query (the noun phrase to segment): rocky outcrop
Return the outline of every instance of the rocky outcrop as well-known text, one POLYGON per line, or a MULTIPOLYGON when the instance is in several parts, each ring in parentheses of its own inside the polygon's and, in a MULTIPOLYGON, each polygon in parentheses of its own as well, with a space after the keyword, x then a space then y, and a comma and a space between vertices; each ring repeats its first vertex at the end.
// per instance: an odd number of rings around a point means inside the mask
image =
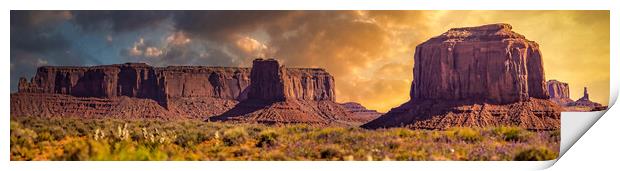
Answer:
POLYGON ((30 83, 24 78, 20 79, 17 92, 24 93, 64 94, 79 97, 87 97, 110 98, 121 96, 150 99, 154 100, 164 107, 168 109, 168 98, 185 97, 208 97, 237 100, 247 99, 246 89, 249 85, 249 68, 241 68, 210 67, 194 66, 175 66, 159 68, 150 66, 143 63, 128 63, 124 64, 87 67, 40 67, 30 83))
POLYGON ((413 128, 432 129, 441 129, 453 126, 481 126, 514 125, 536 130, 559 129, 560 122, 559 118, 560 110, 559 106, 547 100, 549 96, 545 79, 541 52, 537 43, 527 40, 524 36, 512 31, 512 26, 505 24, 492 24, 475 27, 454 28, 417 46, 414 57, 414 78, 410 94, 411 100, 363 126, 367 128, 374 128, 404 126, 413 128))
POLYGON ((317 68, 286 68, 279 65, 278 61, 271 59, 258 59, 253 61, 253 65, 251 75, 252 85, 249 92, 249 97, 253 99, 269 101, 284 101, 288 99, 305 100, 323 100, 334 101, 335 97, 334 78, 323 69, 317 68))
POLYGON ((377 118, 383 114, 383 113, 378 112, 375 110, 370 110, 358 103, 354 102, 348 102, 346 103, 341 103, 340 105, 350 112, 357 118, 359 118, 359 120, 365 120, 369 121, 377 118))
POLYGON ((414 80, 411 98, 415 101, 420 100, 444 100, 473 101, 500 104, 504 104, 527 100, 531 97, 536 98, 549 98, 545 82, 541 55, 538 44, 528 40, 522 35, 511 31, 512 27, 507 24, 493 24, 476 27, 469 27, 452 29, 417 46, 414 57, 414 80))
POLYGON ((308 69, 286 68, 273 59, 255 59, 253 63, 251 75, 251 83, 248 94, 248 99, 242 101, 230 110, 221 115, 211 117, 207 120, 214 121, 249 122, 275 124, 298 123, 304 123, 320 125, 348 125, 362 122, 366 122, 371 119, 360 119, 335 102, 334 83, 334 78, 323 69, 308 69))
POLYGON ((527 101, 518 102, 507 104, 494 104, 484 103, 464 104, 460 102, 451 102, 445 101, 439 102, 433 101, 409 102, 391 110, 387 113, 376 119, 362 126, 368 128, 405 127, 415 129, 445 129, 453 127, 472 127, 505 126, 517 126, 533 130, 552 130, 559 129, 560 121, 560 109, 558 105, 548 100, 533 98, 527 101))
POLYGON ((143 63, 132 63, 86 67, 40 67, 30 82, 25 78, 21 78, 18 85, 18 92, 11 95, 11 115, 68 116, 99 117, 115 116, 134 118, 146 117, 151 118, 206 118, 218 115, 223 115, 220 120, 230 120, 272 123, 295 123, 302 122, 326 124, 354 121, 365 122, 369 120, 350 118, 350 113, 333 101, 335 97, 334 78, 322 68, 284 68, 274 59, 256 59, 252 68, 184 66, 153 67, 143 63), (239 111, 243 111, 245 115, 238 117, 239 111), (254 108, 258 105, 265 108, 254 108), (236 115, 229 118, 230 114, 236 115))
POLYGON ((571 100, 570 98, 570 94, 569 87, 568 83, 561 82, 556 80, 551 80, 547 81, 547 87, 550 95, 550 99, 556 103, 560 105, 565 106, 569 103, 573 102, 572 98, 571 100))
POLYGON ((595 111, 606 110, 608 106, 604 106, 599 103, 594 102, 589 99, 589 94, 587 90, 587 87, 584 87, 584 89, 583 96, 579 99, 578 100, 567 104, 568 109, 573 109, 570 111, 595 111))
POLYGON ((251 86, 248 97, 252 99, 267 101, 282 101, 286 100, 289 95, 285 93, 285 87, 286 69, 280 67, 279 63, 275 60, 268 60, 258 59, 253 61, 251 76, 251 86))

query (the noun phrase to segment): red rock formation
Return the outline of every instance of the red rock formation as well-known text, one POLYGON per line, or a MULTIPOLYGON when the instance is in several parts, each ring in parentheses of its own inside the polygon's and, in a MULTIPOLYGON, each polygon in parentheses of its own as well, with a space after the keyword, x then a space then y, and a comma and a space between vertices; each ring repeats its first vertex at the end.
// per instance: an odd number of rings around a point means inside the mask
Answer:
POLYGON ((249 84, 249 68, 206 67, 194 66, 172 67, 157 68, 141 63, 129 63, 125 64, 88 67, 41 67, 30 84, 23 77, 18 86, 18 92, 64 94, 80 97, 103 97, 108 98, 122 96, 151 99, 157 102, 164 107, 168 107, 168 98, 185 97, 209 97, 226 99, 241 100, 247 98, 247 88, 249 84))
POLYGON ((271 59, 258 59, 253 61, 253 65, 251 75, 252 85, 249 92, 249 98, 268 101, 284 101, 288 99, 305 100, 328 100, 335 101, 334 78, 323 69, 317 68, 287 68, 279 65, 278 61, 271 59))
POLYGON ((411 92, 411 101, 364 125, 367 128, 373 128, 403 126, 428 129, 441 129, 452 126, 479 126, 516 125, 531 129, 554 129, 559 128, 559 106, 546 100, 549 96, 545 80, 541 54, 537 43, 527 40, 524 36, 512 31, 512 27, 507 24, 493 24, 474 27, 454 28, 417 46, 414 57, 414 79, 411 92), (496 113, 498 117, 489 117, 496 113))
POLYGON ((574 101, 570 98, 570 94, 569 87, 568 83, 561 82, 556 80, 550 80, 547 82, 548 90, 550 95, 550 99, 560 105, 564 106, 574 101))
POLYGON ((345 103, 339 104, 343 107, 348 111, 352 113, 358 120, 362 120, 369 121, 377 118, 383 114, 384 113, 380 113, 375 110, 370 110, 358 103, 354 102, 349 102, 345 103))
POLYGON ((280 67, 279 63, 275 60, 271 59, 266 60, 260 59, 255 59, 253 63, 251 75, 251 85, 249 93, 247 98, 265 101, 283 101, 289 98, 288 92, 285 93, 285 78, 287 78, 285 69, 280 67))
POLYGON ((568 103, 565 105, 570 109, 576 109, 572 111, 595 111, 606 110, 608 106, 604 106, 599 103, 594 102, 589 99, 589 94, 587 90, 587 87, 584 87, 584 94, 581 98, 576 101, 568 103))
POLYGON ((238 104, 232 109, 223 114, 209 118, 209 120, 218 121, 250 122, 274 124, 299 123, 304 123, 322 125, 334 125, 345 124, 343 125, 368 121, 370 119, 359 119, 338 104, 334 102, 334 78, 322 69, 289 69, 279 65, 278 61, 271 59, 254 59, 251 75, 251 82, 248 94, 248 99, 238 104))
POLYGON ((456 100, 475 101, 504 104, 521 101, 526 101, 529 97, 540 98, 548 98, 548 93, 545 85, 544 72, 539 48, 537 43, 527 40, 521 35, 512 31, 509 24, 493 24, 476 27, 469 27, 452 29, 417 46, 414 58, 414 84, 411 99, 416 100, 456 100))
MULTIPOLYGON (((12 115, 76 116, 93 117, 115 116, 128 117, 157 117, 158 112, 164 118, 204 118, 225 113, 233 113, 238 110, 229 111, 235 107, 240 108, 266 103, 273 103, 267 108, 253 112, 262 117, 256 122, 276 123, 303 122, 327 124, 336 123, 334 119, 347 118, 350 113, 335 103, 334 78, 323 69, 299 68, 281 68, 276 60, 255 60, 251 73, 249 68, 186 66, 154 67, 141 63, 133 63, 87 67, 40 67, 30 83, 24 78, 20 79, 17 93, 11 95, 12 115), (284 117, 272 118, 273 111, 284 117), (246 103, 238 105, 239 101, 249 101, 246 103)), ((225 120, 234 118, 221 117, 225 120)))

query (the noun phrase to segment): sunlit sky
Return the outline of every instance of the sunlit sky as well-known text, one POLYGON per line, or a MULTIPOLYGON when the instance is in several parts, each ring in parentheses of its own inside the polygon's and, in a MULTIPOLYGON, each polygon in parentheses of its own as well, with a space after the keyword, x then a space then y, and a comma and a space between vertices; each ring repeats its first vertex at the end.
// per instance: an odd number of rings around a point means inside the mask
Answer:
POLYGON ((546 78, 567 82, 571 89, 571 98, 575 100, 582 96, 583 87, 587 85, 591 100, 607 105, 609 97, 609 48, 610 38, 609 11, 11 11, 11 91, 16 91, 17 79, 21 76, 33 76, 37 67, 44 65, 96 65, 131 62, 145 62, 155 66, 178 65, 235 66, 249 67, 254 57, 273 57, 290 67, 319 67, 327 69, 336 79, 336 96, 338 102, 356 101, 369 108, 384 112, 408 100, 412 77, 413 57, 415 46, 454 27, 474 26, 495 23, 507 23, 512 25, 514 31, 524 35, 528 39, 539 43, 543 56, 546 78))

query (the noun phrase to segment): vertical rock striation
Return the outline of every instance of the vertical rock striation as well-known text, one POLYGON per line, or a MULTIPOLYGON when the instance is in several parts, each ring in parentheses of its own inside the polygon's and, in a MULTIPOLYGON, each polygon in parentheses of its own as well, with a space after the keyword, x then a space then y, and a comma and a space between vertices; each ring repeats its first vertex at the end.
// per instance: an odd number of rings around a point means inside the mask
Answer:
POLYGON ((503 104, 525 101, 530 97, 539 98, 548 98, 548 93, 545 84, 544 71, 538 44, 525 38, 521 35, 511 31, 512 27, 507 24, 494 24, 477 27, 469 27, 452 29, 417 46, 414 57, 414 80, 411 100, 446 100, 469 101, 503 104))
POLYGON ((244 122, 255 122, 273 124, 298 123, 305 123, 323 125, 330 125, 339 124, 348 125, 354 122, 365 122, 371 119, 364 118, 362 119, 357 118, 344 108, 338 104, 334 102, 335 97, 334 78, 323 69, 305 68, 288 68, 281 66, 275 59, 255 59, 253 63, 251 74, 251 82, 248 94, 248 99, 240 103, 230 110, 221 115, 215 116, 208 119, 210 120, 244 122))
POLYGON ((565 106, 569 103, 573 102, 573 101, 570 97, 570 92, 568 83, 561 82, 556 80, 548 80, 547 83, 548 90, 550 95, 550 99, 560 105, 565 106))
MULTIPOLYGON (((279 65, 278 61, 271 59, 258 59, 253 62, 253 68, 223 67, 183 66, 153 67, 143 63, 132 63, 86 67, 56 67, 48 66, 39 68, 35 76, 29 81, 25 78, 21 78, 18 85, 18 93, 11 94, 11 113, 15 115, 43 115, 47 116, 62 115, 78 116, 82 114, 89 117, 93 116, 152 117, 171 118, 175 117, 202 118, 231 113, 239 114, 238 109, 252 109, 253 115, 240 116, 244 121, 274 123, 310 123, 329 124, 339 120, 349 121, 354 119, 348 118, 350 113, 334 102, 335 98, 334 78, 322 68, 286 68, 279 65), (259 110, 256 106, 266 107, 259 110), (249 117, 255 115, 261 117, 255 118, 249 117)), ((224 115, 222 120, 229 120, 229 115, 224 115)))
POLYGON ((365 124, 365 128, 373 128, 403 126, 414 128, 433 129, 441 129, 454 126, 477 126, 516 125, 532 129, 554 129, 559 128, 559 113, 558 106, 548 101, 549 95, 545 79, 541 53, 538 44, 513 31, 511 26, 507 24, 491 24, 475 27, 454 28, 417 46, 414 57, 414 79, 410 92, 411 100, 377 119, 365 124))

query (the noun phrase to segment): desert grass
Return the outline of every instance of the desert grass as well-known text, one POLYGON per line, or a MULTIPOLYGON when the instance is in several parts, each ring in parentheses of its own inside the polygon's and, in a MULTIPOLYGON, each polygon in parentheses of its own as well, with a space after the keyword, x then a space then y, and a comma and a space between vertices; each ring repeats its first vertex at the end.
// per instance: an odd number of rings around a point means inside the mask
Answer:
POLYGON ((273 126, 258 124, 238 124, 189 120, 166 121, 145 119, 139 120, 94 119, 21 117, 10 119, 10 144, 11 160, 187 160, 405 160, 552 160, 558 156, 560 139, 558 131, 534 132, 515 127, 469 128, 451 128, 443 131, 423 130, 416 130, 397 128, 370 130, 354 127, 317 127, 302 124, 273 126))

